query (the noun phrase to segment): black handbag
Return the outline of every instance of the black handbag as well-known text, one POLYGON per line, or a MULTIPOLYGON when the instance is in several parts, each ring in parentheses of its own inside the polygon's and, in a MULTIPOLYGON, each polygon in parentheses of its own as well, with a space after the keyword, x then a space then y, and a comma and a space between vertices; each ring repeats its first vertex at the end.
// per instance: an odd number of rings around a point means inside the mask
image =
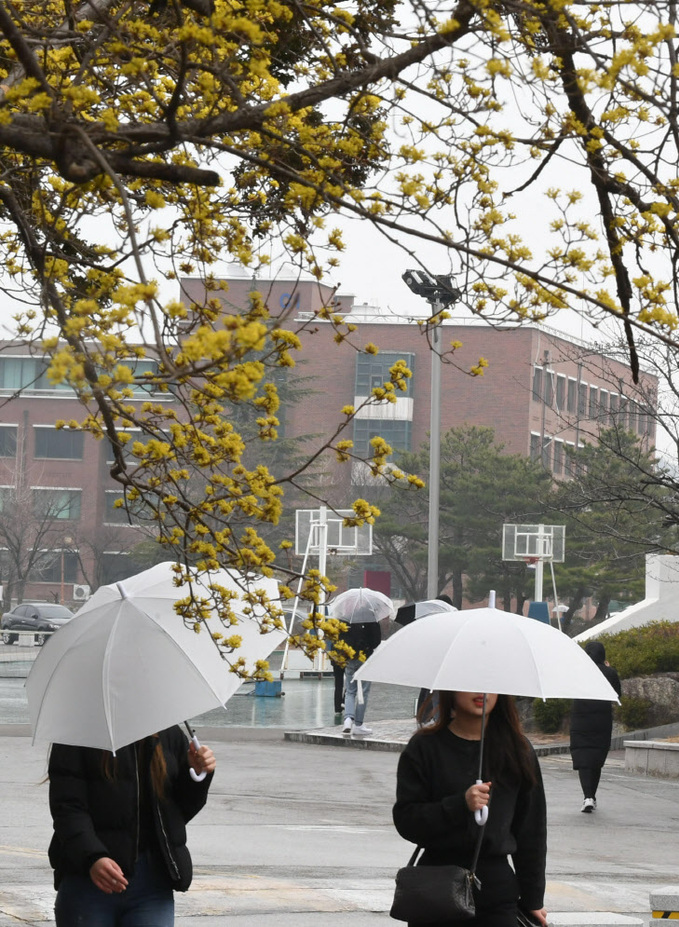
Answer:
POLYGON ((455 865, 431 866, 420 866, 414 865, 422 847, 417 846, 406 867, 399 869, 396 875, 396 887, 390 915, 394 919, 416 923, 430 924, 469 919, 475 917, 475 904, 473 894, 473 887, 480 889, 481 885, 475 873, 484 828, 480 828, 470 869, 455 865))

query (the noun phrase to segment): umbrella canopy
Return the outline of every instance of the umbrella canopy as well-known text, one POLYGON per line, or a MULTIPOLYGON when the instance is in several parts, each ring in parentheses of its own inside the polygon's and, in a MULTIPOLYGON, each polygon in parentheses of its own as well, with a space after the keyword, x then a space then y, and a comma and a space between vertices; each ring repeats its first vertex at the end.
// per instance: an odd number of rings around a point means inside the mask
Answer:
POLYGON ((365 587, 360 587, 347 590, 340 594, 336 598, 329 606, 329 617, 341 620, 347 624, 377 622, 383 619, 394 615, 394 607, 391 599, 382 593, 365 587))
POLYGON ((404 626, 414 621, 431 614, 456 612, 457 610, 453 605, 443 600, 437 599, 432 599, 413 603, 399 607, 396 613, 395 621, 404 626))
POLYGON ((436 690, 487 692, 546 698, 582 698, 617 702, 616 692, 580 646, 560 631, 541 622, 492 608, 479 608, 449 613, 433 614, 413 622, 384 641, 355 674, 354 678, 436 690))
MULTIPOLYGON (((220 654, 211 635, 225 630, 217 619, 208 619, 199 634, 185 625, 174 609, 175 602, 188 596, 188 586, 175 587, 173 564, 165 562, 120 583, 101 587, 72 620, 52 636, 35 661, 26 684, 33 739, 115 750, 129 743, 224 704, 243 682, 220 654)), ((247 670, 253 670, 256 662, 266 658, 287 636, 282 628, 263 634, 256 618, 243 615, 243 593, 263 589, 271 599, 278 599, 277 581, 262 577, 245 579, 225 570, 209 576, 209 582, 217 582, 238 594, 231 604, 240 621, 230 632, 243 640, 233 659, 245 658, 247 670)), ((198 583, 197 594, 209 596, 206 586, 198 583)))

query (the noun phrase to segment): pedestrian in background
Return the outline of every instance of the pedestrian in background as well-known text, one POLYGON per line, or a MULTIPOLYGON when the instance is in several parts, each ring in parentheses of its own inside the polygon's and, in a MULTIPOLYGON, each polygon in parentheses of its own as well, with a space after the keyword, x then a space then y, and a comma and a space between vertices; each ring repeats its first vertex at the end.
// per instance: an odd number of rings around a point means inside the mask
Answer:
POLYGON ((333 690, 334 712, 336 717, 336 721, 340 720, 345 703, 345 668, 343 664, 344 660, 342 652, 335 649, 335 641, 328 640, 326 653, 328 654, 332 668, 334 685, 333 690))
POLYGON ((209 747, 189 744, 181 729, 176 726, 120 749, 116 752, 53 743, 48 766, 50 806, 55 831, 48 851, 56 889, 55 918, 57 927, 171 927, 174 923, 174 890, 187 891, 192 879, 192 863, 186 844, 186 824, 204 806, 216 763, 209 747), (192 780, 189 769, 209 774, 201 781, 192 780))
POLYGON ((393 810, 394 822, 399 835, 425 849, 417 865, 455 865, 470 868, 479 831, 474 812, 488 805, 488 819, 484 829, 476 871, 481 887, 474 889, 476 916, 471 920, 446 922, 438 927, 516 927, 518 905, 541 927, 547 927, 544 903, 546 856, 546 805, 540 769, 532 744, 523 735, 513 698, 507 695, 486 694, 486 725, 483 769, 485 782, 477 783, 484 702, 482 693, 438 691, 439 710, 433 724, 421 727, 408 743, 398 762, 396 800, 393 810))
MULTIPOLYGON (((371 735, 374 731, 364 724, 370 689, 370 682, 362 680, 362 698, 358 698, 358 681, 354 680, 354 675, 365 660, 371 655, 381 642, 381 629, 379 623, 375 619, 363 622, 354 620, 348 627, 347 631, 341 633, 341 638, 354 652, 354 656, 346 660, 344 675, 345 698, 343 734, 352 734, 363 736, 371 735)), ((361 618, 358 609, 354 614, 354 618, 361 618)))
MULTIPOLYGON (((597 804, 596 794, 601 775, 611 744, 613 713, 613 703, 599 700, 574 699, 572 707, 570 725, 570 749, 573 767, 578 773, 583 795, 582 813, 591 813, 596 810, 597 804)), ((606 661, 605 646, 598 641, 590 641, 585 646, 585 651, 599 668, 620 697, 621 685, 617 671, 606 661)))

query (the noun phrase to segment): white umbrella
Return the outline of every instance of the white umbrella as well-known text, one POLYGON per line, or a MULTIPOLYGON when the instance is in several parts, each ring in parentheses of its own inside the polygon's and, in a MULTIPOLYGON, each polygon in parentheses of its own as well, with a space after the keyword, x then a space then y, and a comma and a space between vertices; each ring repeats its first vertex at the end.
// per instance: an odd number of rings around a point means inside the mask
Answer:
MULTIPOLYGON (((563 633, 539 621, 492 608, 479 608, 449 613, 432 614, 413 622, 384 641, 356 673, 353 678, 437 690, 493 693, 546 698, 580 698, 618 702, 617 693, 582 648, 563 633)), ((485 726, 485 698, 477 784, 482 781, 481 772, 485 726)), ((486 807, 474 813, 478 824, 484 824, 488 811, 486 807)))
POLYGON ((378 591, 363 587, 356 587, 339 594, 329 606, 329 617, 341 620, 347 624, 377 622, 388 617, 393 617, 395 610, 391 599, 378 591))
POLYGON ((457 608, 444 600, 438 599, 420 601, 399 607, 396 613, 395 621, 403 626, 421 618, 431 614, 456 612, 457 608))
POLYGON ((615 690, 580 646, 560 631, 539 621, 491 608, 480 608, 426 616, 397 631, 376 650, 357 671, 355 678, 400 685, 442 690, 501 693, 545 698, 581 698, 617 701, 615 690))
MULTIPOLYGON (((36 659, 26 684, 33 739, 113 750, 224 704, 244 681, 220 654, 211 634, 237 635, 243 640, 230 659, 244 658, 249 672, 287 637, 284 628, 263 634, 257 617, 264 617, 262 606, 254 605, 255 617, 246 617, 244 593, 262 590, 272 599, 278 599, 277 581, 262 577, 244 579, 226 570, 210 574, 209 582, 217 582, 238 594, 232 606, 240 621, 229 632, 214 618, 208 619, 199 633, 185 626, 173 607, 175 602, 189 595, 188 586, 175 587, 173 564, 165 562, 120 583, 101 587, 75 617, 51 637, 36 659)), ((197 583, 196 595, 210 596, 206 587, 197 583)))

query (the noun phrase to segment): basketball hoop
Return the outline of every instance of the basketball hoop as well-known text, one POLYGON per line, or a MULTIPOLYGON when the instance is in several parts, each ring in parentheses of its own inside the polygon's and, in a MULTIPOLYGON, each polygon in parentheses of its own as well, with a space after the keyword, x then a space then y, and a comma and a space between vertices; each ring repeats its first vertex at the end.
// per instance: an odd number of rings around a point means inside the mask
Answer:
POLYGON ((540 558, 536 556, 531 556, 527 557, 522 558, 526 564, 528 568, 534 568, 540 558))

